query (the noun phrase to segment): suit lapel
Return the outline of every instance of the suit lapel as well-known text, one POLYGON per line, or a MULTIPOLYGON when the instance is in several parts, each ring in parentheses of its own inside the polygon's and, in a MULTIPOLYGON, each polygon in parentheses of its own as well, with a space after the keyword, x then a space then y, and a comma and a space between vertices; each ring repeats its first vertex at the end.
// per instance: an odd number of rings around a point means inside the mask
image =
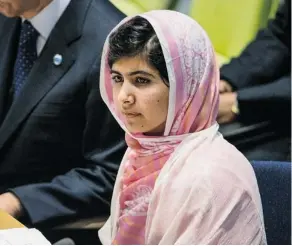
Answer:
POLYGON ((82 33, 83 22, 90 0, 72 0, 68 7, 52 32, 42 52, 33 67, 18 97, 14 100, 8 113, 0 129, 0 149, 1 149, 10 136, 15 132, 20 125, 29 115, 41 100, 65 74, 73 64, 76 58, 76 52, 72 43, 78 40, 82 33), (56 54, 60 54, 64 61, 58 66, 54 65, 53 59, 56 54), (79 20, 78 24, 76 21, 68 22, 68 20, 79 20), (81 15, 77 17, 76 14, 81 15))
POLYGON ((20 27, 20 19, 5 19, 3 24, 0 28, 1 32, 0 37, 1 35, 0 42, 1 51, 0 60, 0 127, 2 123, 6 114, 7 109, 9 105, 8 98, 9 89, 11 85, 13 69, 15 59, 17 50, 20 27))

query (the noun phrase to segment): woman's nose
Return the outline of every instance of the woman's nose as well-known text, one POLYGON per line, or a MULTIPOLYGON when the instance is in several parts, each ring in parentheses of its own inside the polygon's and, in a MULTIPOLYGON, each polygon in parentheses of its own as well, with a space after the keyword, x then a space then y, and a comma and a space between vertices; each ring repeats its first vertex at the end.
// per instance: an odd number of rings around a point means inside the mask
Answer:
POLYGON ((123 83, 123 84, 120 90, 119 95, 119 100, 123 107, 129 106, 135 103, 135 98, 134 96, 132 88, 131 90, 131 85, 126 84, 128 83, 123 83))

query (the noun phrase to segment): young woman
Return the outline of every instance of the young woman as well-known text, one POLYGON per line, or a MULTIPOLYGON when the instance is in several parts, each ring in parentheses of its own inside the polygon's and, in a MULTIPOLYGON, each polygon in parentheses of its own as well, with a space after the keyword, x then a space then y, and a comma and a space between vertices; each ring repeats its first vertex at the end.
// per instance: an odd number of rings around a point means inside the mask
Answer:
POLYGON ((103 99, 125 132, 128 149, 121 164, 114 190, 111 207, 111 216, 99 233, 102 244, 266 244, 261 202, 256 179, 251 165, 239 151, 225 140, 218 131, 217 123, 219 70, 216 64, 213 48, 204 30, 192 19, 180 13, 163 10, 149 12, 139 16, 126 18, 112 31, 105 43, 101 65, 100 89, 103 99))

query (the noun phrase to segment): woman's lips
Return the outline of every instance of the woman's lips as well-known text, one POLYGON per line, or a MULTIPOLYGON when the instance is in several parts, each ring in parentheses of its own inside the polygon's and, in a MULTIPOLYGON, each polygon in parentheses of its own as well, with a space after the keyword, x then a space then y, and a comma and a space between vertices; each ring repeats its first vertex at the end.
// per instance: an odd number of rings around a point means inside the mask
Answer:
POLYGON ((123 113, 125 117, 126 116, 128 118, 134 118, 141 115, 142 114, 136 113, 123 113))

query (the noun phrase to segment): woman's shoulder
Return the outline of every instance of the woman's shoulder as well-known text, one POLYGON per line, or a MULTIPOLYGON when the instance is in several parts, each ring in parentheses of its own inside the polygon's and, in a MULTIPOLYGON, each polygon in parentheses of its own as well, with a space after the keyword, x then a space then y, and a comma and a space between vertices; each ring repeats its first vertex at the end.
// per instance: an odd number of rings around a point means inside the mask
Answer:
POLYGON ((222 138, 218 138, 209 145, 204 146, 191 152, 185 160, 176 164, 170 169, 168 171, 165 176, 165 180, 174 191, 179 192, 183 192, 184 189, 190 190, 191 189, 205 189, 207 188, 216 191, 219 186, 219 191, 225 186, 233 187, 234 189, 238 189, 252 193, 257 189, 257 181, 252 167, 248 160, 232 145, 222 138))
POLYGON ((235 243, 243 240, 250 243, 250 238, 253 238, 253 232, 260 230, 259 237, 264 237, 260 196, 258 191, 256 179, 250 164, 237 150, 222 139, 216 143, 209 145, 182 156, 177 155, 173 157, 175 163, 170 163, 171 167, 159 177, 159 182, 155 189, 149 209, 151 226, 162 217, 165 217, 164 221, 159 223, 167 229, 174 228, 178 231, 182 228, 189 228, 190 235, 186 237, 177 241, 184 240, 191 242, 209 242, 209 240, 214 239, 216 243, 221 242, 225 242, 232 239, 235 243), (245 237, 236 239, 238 232, 243 232, 245 237))
POLYGON ((257 185, 255 174, 251 164, 241 152, 235 147, 228 142, 222 137, 212 142, 213 143, 203 149, 199 158, 197 158, 195 151, 188 159, 186 165, 190 168, 195 161, 194 170, 197 174, 195 178, 197 178, 197 175, 201 175, 199 170, 203 169, 204 171, 203 175, 205 179, 211 179, 214 183, 223 184, 231 184, 238 187, 245 189, 254 189, 252 186, 257 185), (249 185, 254 184, 251 186, 249 185))

